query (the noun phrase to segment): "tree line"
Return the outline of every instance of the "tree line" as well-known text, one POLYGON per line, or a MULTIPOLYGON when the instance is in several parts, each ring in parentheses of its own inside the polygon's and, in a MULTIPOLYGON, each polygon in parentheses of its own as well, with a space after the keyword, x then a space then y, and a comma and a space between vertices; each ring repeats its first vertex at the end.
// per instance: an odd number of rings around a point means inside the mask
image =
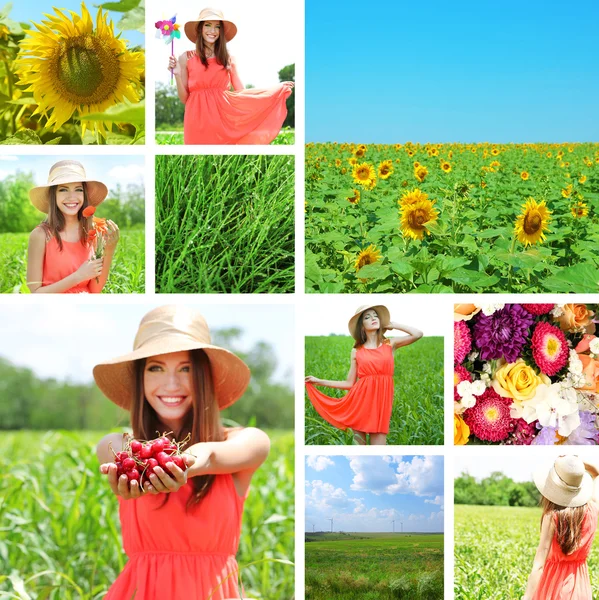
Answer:
MULTIPOLYGON (((184 105, 179 99, 176 86, 159 82, 156 84, 155 99, 155 119, 157 131, 163 130, 182 130, 184 117, 184 105)), ((291 95, 287 100, 287 107, 288 113, 282 127, 295 127, 295 89, 293 89, 291 95)), ((280 82, 287 81, 295 81, 295 64, 284 66, 278 73, 280 82)), ((254 86, 250 84, 245 88, 253 88, 254 86)))
POLYGON ((475 477, 464 473, 454 481, 454 504, 536 507, 539 505, 540 495, 533 481, 527 482, 516 482, 499 471, 494 473, 478 482, 475 477))
MULTIPOLYGON (((0 233, 27 233, 31 231, 46 218, 45 214, 37 210, 29 200, 29 191, 37 185, 32 172, 25 172, 19 171, 0 181, 0 233)), ((144 226, 145 216, 145 197, 144 186, 137 184, 129 184, 124 187, 118 184, 115 189, 111 189, 107 198, 98 208, 96 216, 109 218, 116 222, 120 229, 130 229, 144 226)))
MULTIPOLYGON (((129 415, 104 397, 93 381, 87 384, 81 384, 49 378, 41 379, 30 369, 14 365, 7 359, 0 356, 0 430, 34 429, 101 430, 129 426, 129 415)), ((273 375, 277 366, 277 359, 271 346, 264 342, 258 342, 246 353, 234 348, 243 331, 236 328, 217 330, 213 336, 213 343, 227 347, 243 359, 250 368, 252 377, 248 390, 241 400, 221 413, 222 417, 243 425, 255 425, 264 428, 292 429, 294 421, 294 394, 291 386, 273 381, 273 375)))

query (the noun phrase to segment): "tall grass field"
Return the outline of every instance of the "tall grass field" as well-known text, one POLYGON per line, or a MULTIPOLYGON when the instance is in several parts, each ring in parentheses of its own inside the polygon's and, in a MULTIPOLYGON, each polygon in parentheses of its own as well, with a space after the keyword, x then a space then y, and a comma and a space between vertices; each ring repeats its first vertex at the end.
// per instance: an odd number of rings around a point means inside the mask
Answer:
MULTIPOLYGON (((156 132, 156 144, 161 145, 184 145, 184 135, 182 131, 169 131, 167 132, 156 132)), ((295 142, 295 130, 286 126, 271 143, 271 145, 293 145, 295 142)))
MULTIPOLYGON (((424 337, 415 343, 395 350, 394 401, 387 444, 394 445, 402 444, 435 445, 443 444, 443 337, 424 337)), ((305 374, 328 380, 345 380, 350 367, 350 354, 355 340, 349 336, 307 336, 305 340, 305 374)), ((354 444, 351 430, 341 431, 328 423, 316 412, 306 393, 305 398, 305 443, 312 445, 334 444, 332 445, 354 444)), ((319 390, 332 397, 340 397, 346 394, 345 390, 327 388, 318 386, 319 390)))
POLYGON ((294 156, 201 156, 156 156, 156 292, 163 293, 289 293, 294 292, 294 156))
POLYGON ((305 600, 388 600, 395 599, 418 600, 443 600, 443 534, 375 533, 316 533, 306 534, 305 555, 305 600))
MULTIPOLYGON (((143 228, 132 230, 121 230, 120 237, 112 263, 110 274, 102 293, 145 293, 145 238, 143 228)), ((0 235, 0 293, 29 293, 26 283, 28 233, 5 233, 0 235)))
MULTIPOLYGON (((103 597, 126 563, 127 558, 122 549, 117 498, 112 493, 104 476, 100 475, 94 446, 106 432, 24 432, 2 432, 0 438, 0 597, 47 600, 98 600, 103 597)), ((292 432, 269 432, 272 442, 270 456, 254 477, 244 511, 242 535, 237 556, 246 597, 289 600, 294 594, 294 482, 294 440, 292 432)))
MULTIPOLYGON (((456 505, 454 522, 455 556, 454 588, 456 600, 491 600, 520 599, 524 594, 536 551, 539 541, 541 512, 540 508, 456 505)), ((588 562, 593 598, 599 598, 599 543, 595 539, 588 562)))

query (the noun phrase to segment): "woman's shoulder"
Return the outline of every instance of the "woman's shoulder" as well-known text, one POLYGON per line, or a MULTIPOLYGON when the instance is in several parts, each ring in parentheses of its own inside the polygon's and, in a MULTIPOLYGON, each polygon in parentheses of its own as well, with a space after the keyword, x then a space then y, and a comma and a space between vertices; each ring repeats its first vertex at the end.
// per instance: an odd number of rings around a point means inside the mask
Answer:
POLYGON ((45 223, 41 223, 35 227, 29 236, 29 240, 33 242, 44 243, 44 244, 51 239, 51 234, 48 225, 45 223))

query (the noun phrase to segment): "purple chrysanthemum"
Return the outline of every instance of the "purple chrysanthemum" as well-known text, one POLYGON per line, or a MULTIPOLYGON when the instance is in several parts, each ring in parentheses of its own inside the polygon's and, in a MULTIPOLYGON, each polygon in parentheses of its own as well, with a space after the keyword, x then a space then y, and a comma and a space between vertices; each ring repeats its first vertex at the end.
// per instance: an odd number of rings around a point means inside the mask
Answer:
POLYGON ((489 316, 479 313, 477 321, 474 326, 474 340, 476 345, 480 350, 480 357, 484 360, 493 360, 503 358, 509 363, 513 363, 519 358, 527 339, 529 329, 535 318, 518 304, 508 305, 489 316))
POLYGON ((470 351, 472 345, 471 334, 468 325, 463 321, 456 321, 454 324, 454 363, 458 365, 462 363, 470 351))
POLYGON ((565 445, 597 445, 599 442, 599 431, 596 427, 596 420, 597 416, 589 411, 580 411, 579 414, 581 423, 568 437, 563 443, 565 445))

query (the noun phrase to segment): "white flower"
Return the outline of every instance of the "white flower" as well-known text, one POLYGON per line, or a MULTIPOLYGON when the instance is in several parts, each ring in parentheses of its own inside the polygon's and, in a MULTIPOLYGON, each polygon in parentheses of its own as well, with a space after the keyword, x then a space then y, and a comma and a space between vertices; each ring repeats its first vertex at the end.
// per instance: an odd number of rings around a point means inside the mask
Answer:
POLYGON ((529 423, 537 419, 542 426, 556 428, 561 436, 568 437, 572 431, 580 425, 576 392, 570 388, 563 388, 560 383, 549 385, 541 384, 537 387, 535 397, 525 404, 522 417, 529 423))
POLYGON ((569 354, 569 362, 568 371, 573 374, 577 375, 582 373, 583 369, 582 361, 580 359, 576 351, 572 349, 569 354))
POLYGON ((491 316, 495 312, 499 310, 504 308, 505 304, 503 303, 496 303, 492 304, 486 304, 481 306, 481 309, 484 315, 489 316, 491 316))
POLYGON ((556 304, 554 308, 550 313, 554 318, 558 318, 563 315, 564 311, 563 310, 563 304, 556 304))
POLYGON ((479 352, 477 351, 472 351, 468 356, 468 360, 472 362, 476 360, 478 358, 479 354, 479 352))
POLYGON ((595 337, 590 343, 590 350, 594 355, 598 355, 599 353, 599 338, 595 337))
POLYGON ((484 364, 482 369, 485 374, 491 374, 492 372, 492 368, 489 362, 485 363, 484 364))
POLYGON ((476 403, 476 396, 483 394, 486 388, 485 381, 478 380, 471 382, 465 380, 459 383, 457 387, 458 394, 460 395, 462 405, 466 408, 472 408, 476 403))
POLYGON ((486 387, 489 387, 491 382, 490 377, 490 375, 486 373, 482 373, 481 376, 480 380, 484 382, 486 387))

